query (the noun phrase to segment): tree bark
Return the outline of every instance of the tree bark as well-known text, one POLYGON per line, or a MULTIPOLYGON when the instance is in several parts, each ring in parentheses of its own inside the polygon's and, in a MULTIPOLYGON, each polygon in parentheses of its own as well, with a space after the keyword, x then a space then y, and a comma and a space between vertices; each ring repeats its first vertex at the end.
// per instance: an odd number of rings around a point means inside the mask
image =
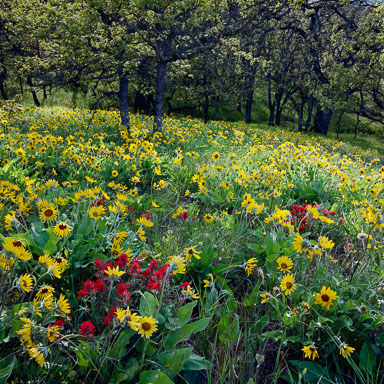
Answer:
POLYGON ((354 139, 356 139, 357 135, 357 130, 360 120, 360 113, 358 113, 357 116, 357 118, 354 129, 354 139))
POLYGON ((272 97, 271 80, 269 76, 268 78, 268 99, 269 115, 269 120, 268 125, 272 126, 273 124, 274 126, 275 116, 275 102, 272 102, 272 97))
POLYGON ((207 124, 209 119, 209 96, 207 90, 205 93, 204 114, 204 124, 207 124))
POLYGON ((253 101, 254 91, 254 86, 255 76, 253 73, 250 77, 249 81, 248 88, 246 96, 246 104, 245 108, 246 112, 246 123, 249 124, 251 123, 251 118, 253 101))
POLYGON ((337 124, 337 138, 339 137, 340 131, 341 120, 344 113, 344 111, 342 111, 339 115, 338 121, 337 124))
POLYGON ((129 115, 129 111, 128 106, 129 108, 128 95, 128 80, 127 75, 122 72, 119 72, 119 90, 118 94, 119 100, 119 107, 122 125, 126 126, 129 131, 130 120, 129 115))
POLYGON ((159 59, 157 63, 156 82, 155 105, 153 132, 162 132, 163 114, 163 107, 164 101, 165 85, 167 65, 167 62, 160 60, 159 59))
POLYGON ((310 127, 312 118, 313 107, 314 101, 312 96, 310 96, 308 100, 307 113, 307 118, 305 124, 304 131, 308 131, 310 127))
POLYGON ((315 132, 320 134, 327 135, 328 130, 332 115, 332 111, 328 109, 324 109, 320 106, 319 106, 316 112, 314 123, 315 125, 315 132))
POLYGON ((280 126, 281 120, 282 109, 281 106, 281 100, 282 96, 280 91, 279 91, 275 98, 276 110, 275 121, 275 125, 280 126))
POLYGON ((31 91, 35 106, 40 107, 40 102, 34 89, 34 84, 33 86, 32 80, 30 76, 28 76, 27 79, 27 84, 31 87, 31 91))
POLYGON ((0 90, 1 96, 4 100, 8 100, 8 98, 7 91, 6 93, 4 82, 5 84, 5 76, 4 72, 0 71, 0 90))
POLYGON ((23 81, 21 77, 18 78, 19 82, 20 90, 22 96, 24 94, 23 81))

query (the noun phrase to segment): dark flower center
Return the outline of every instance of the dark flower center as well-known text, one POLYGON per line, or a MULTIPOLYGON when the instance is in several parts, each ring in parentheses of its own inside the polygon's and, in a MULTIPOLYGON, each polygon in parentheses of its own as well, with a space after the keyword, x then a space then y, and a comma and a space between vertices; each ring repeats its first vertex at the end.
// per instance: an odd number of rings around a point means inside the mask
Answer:
POLYGON ((59 227, 60 230, 64 230, 67 229, 67 225, 63 224, 60 224, 59 227))
POLYGON ((321 297, 324 302, 328 302, 330 299, 328 295, 325 294, 321 296, 321 297))
POLYGON ((282 269, 286 269, 288 267, 286 263, 282 263, 281 266, 282 269))
POLYGON ((142 328, 146 331, 148 331, 152 328, 151 327, 150 323, 146 322, 142 324, 142 328))
POLYGON ((289 289, 293 288, 292 287, 292 283, 291 282, 287 282, 286 284, 286 288, 289 289))
POLYGON ((44 213, 45 215, 45 216, 49 217, 53 216, 54 213, 52 209, 46 209, 44 213))
POLYGON ((23 245, 21 241, 14 241, 13 244, 14 247, 22 247, 23 245))

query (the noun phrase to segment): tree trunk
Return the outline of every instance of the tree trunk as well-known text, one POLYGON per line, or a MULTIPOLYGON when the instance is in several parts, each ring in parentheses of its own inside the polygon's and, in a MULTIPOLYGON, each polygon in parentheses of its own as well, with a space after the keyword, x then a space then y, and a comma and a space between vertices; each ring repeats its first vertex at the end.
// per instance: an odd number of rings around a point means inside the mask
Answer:
POLYGON ((204 114, 204 124, 207 124, 209 119, 209 96, 207 90, 205 93, 204 114))
POLYGON ((27 78, 27 84, 31 87, 31 91, 33 98, 35 106, 40 107, 40 101, 38 99, 36 92, 35 92, 31 77, 29 75, 27 78))
POLYGON ((340 130, 341 120, 344 113, 344 111, 342 111, 339 115, 338 121, 337 124, 337 139, 339 136, 340 130))
POLYGON ((46 100, 47 98, 47 94, 46 87, 44 84, 43 89, 43 100, 46 100))
POLYGON ((332 115, 332 111, 328 109, 324 109, 320 106, 319 106, 316 112, 315 119, 314 118, 315 129, 314 129, 316 133, 321 133, 319 134, 327 135, 328 130, 332 115))
POLYGON ((119 90, 118 94, 119 100, 119 107, 122 125, 126 126, 129 131, 130 118, 129 117, 129 112, 128 105, 129 107, 128 98, 128 80, 127 75, 120 71, 119 76, 119 90))
POLYGON ((251 123, 251 117, 253 101, 254 91, 254 87, 255 75, 252 73, 250 77, 247 91, 246 98, 246 104, 245 108, 246 116, 246 123, 249 124, 251 123))
POLYGON ((275 100, 276 106, 275 125, 280 126, 281 120, 282 109, 281 106, 281 98, 282 96, 280 90, 277 96, 276 94, 276 96, 275 100))
POLYGON ((271 84, 271 80, 269 76, 268 81, 268 99, 269 115, 269 120, 268 125, 272 126, 273 124, 274 126, 275 116, 275 102, 272 103, 272 95, 271 84))
POLYGON ((357 135, 357 130, 360 120, 360 115, 358 112, 357 117, 357 118, 354 129, 354 139, 356 139, 357 135))
POLYGON ((19 77, 18 80, 19 80, 19 84, 21 95, 22 95, 24 94, 23 81, 21 77, 19 77))
POLYGON ((161 61, 163 60, 158 60, 157 64, 156 81, 155 105, 153 132, 162 132, 163 112, 164 97, 165 89, 165 82, 166 78, 167 62, 161 61))
POLYGON ((307 118, 305 124, 305 126, 304 131, 308 131, 310 127, 312 118, 313 107, 314 101, 312 96, 310 96, 308 100, 307 113, 308 113, 307 118))
POLYGON ((5 73, 1 71, 0 72, 0 91, 2 99, 7 100, 8 100, 8 96, 6 91, 5 88, 5 73))
POLYGON ((302 130, 303 111, 305 101, 299 105, 297 110, 298 118, 298 131, 301 132, 302 130))

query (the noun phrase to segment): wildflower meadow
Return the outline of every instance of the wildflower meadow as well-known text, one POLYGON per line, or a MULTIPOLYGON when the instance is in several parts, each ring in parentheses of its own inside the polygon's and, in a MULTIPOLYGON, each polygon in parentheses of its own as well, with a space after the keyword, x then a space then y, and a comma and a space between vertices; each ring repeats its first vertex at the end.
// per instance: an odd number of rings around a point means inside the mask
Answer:
POLYGON ((383 383, 384 341, 384 159, 378 154, 328 139, 277 128, 219 121, 206 124, 196 118, 164 116, 162 132, 152 132, 153 118, 139 114, 130 114, 130 132, 121 124, 119 112, 98 110, 94 113, 79 109, 23 107, 15 104, 0 110, 0 383, 135 383, 139 384, 196 383, 383 383))

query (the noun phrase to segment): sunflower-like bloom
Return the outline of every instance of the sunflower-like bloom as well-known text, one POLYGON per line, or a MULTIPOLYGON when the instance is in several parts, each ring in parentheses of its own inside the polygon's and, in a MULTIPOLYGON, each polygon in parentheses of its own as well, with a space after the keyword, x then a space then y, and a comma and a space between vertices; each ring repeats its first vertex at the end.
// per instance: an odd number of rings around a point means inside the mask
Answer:
POLYGON ((198 299, 199 297, 199 296, 189 284, 186 289, 181 292, 185 295, 185 299, 198 299))
POLYGON ((144 217, 139 217, 141 218, 137 219, 137 224, 141 226, 147 227, 151 227, 155 224, 154 223, 144 217))
POLYGON ((355 350, 355 348, 351 347, 344 343, 342 343, 340 347, 340 355, 341 355, 345 358, 349 358, 351 355, 355 350))
POLYGON ((198 255, 202 252, 200 252, 196 251, 196 246, 191 246, 193 247, 186 248, 182 251, 185 253, 186 257, 186 261, 191 261, 193 256, 194 258, 198 259, 202 258, 198 255))
POLYGON ((55 206, 56 205, 50 204, 48 204, 48 205, 42 208, 40 212, 40 220, 44 222, 45 223, 49 223, 54 222, 58 215, 58 211, 55 206))
POLYGON ((70 313, 71 311, 70 304, 63 294, 61 294, 57 303, 58 306, 62 312, 66 313, 70 313))
POLYGON ((308 345, 310 346, 304 346, 302 349, 305 355, 305 358, 308 358, 314 360, 315 358, 319 358, 319 355, 317 349, 312 345, 308 345))
POLYGON ((106 213, 106 209, 101 205, 99 206, 95 206, 91 207, 88 211, 89 217, 96 220, 99 220, 103 214, 104 215, 106 213))
POLYGON ((283 291, 286 296, 291 295, 294 290, 296 289, 296 284, 295 286, 294 281, 293 274, 286 274, 283 278, 280 285, 283 291))
POLYGON ((204 216, 204 220, 209 223, 213 222, 214 218, 214 217, 209 214, 207 214, 204 216))
POLYGON ((309 212, 313 215, 312 216, 315 220, 319 219, 319 213, 316 207, 314 206, 308 206, 306 207, 308 211, 309 212))
POLYGON ((54 226, 53 229, 54 234, 59 237, 66 237, 71 232, 72 228, 73 227, 69 226, 66 222, 61 222, 54 226))
POLYGON ((27 344, 28 346, 32 346, 33 345, 32 336, 32 325, 33 325, 31 320, 26 318, 20 318, 20 320, 24 322, 24 325, 17 331, 16 332, 20 337, 21 342, 27 344))
POLYGON ((39 301, 46 298, 51 297, 53 296, 53 292, 56 290, 52 287, 47 285, 45 285, 41 287, 36 294, 36 297, 39 301))
POLYGON ((257 265, 257 260, 256 258, 252 258, 248 260, 247 261, 245 265, 245 271, 247 274, 248 277, 256 267, 257 265))
POLYGON ((137 235, 141 241, 146 241, 145 232, 143 228, 141 227, 140 227, 137 232, 137 235))
POLYGON ((180 274, 184 274, 186 271, 186 261, 183 257, 179 255, 180 256, 170 256, 168 260, 169 267, 170 273, 171 271, 173 275, 180 274))
POLYGON ((105 271, 105 275, 106 274, 111 277, 114 276, 118 277, 118 278, 122 276, 125 272, 124 271, 120 271, 119 267, 112 268, 108 266, 107 270, 105 271))
POLYGON ((4 253, 0 254, 0 269, 4 270, 6 273, 14 264, 14 259, 11 257, 6 257, 4 253))
POLYGON ((45 361, 45 357, 43 353, 38 347, 33 347, 35 348, 28 348, 27 350, 30 356, 30 358, 35 360, 40 366, 41 367, 43 367, 45 361))
POLYGON ((336 298, 338 298, 337 293, 330 288, 330 287, 323 286, 321 290, 321 292, 316 294, 315 304, 319 304, 323 307, 324 307, 328 310, 333 303, 336 298))
POLYGON ((279 257, 276 261, 277 262, 279 266, 277 268, 284 273, 286 273, 290 271, 293 267, 293 263, 291 259, 290 258, 286 256, 281 256, 283 257, 279 257))
POLYGON ((320 236, 319 239, 320 246, 324 249, 332 249, 334 247, 335 243, 331 240, 324 236, 320 236))
POLYGON ((270 297, 271 297, 269 293, 268 292, 264 294, 260 294, 261 299, 262 297, 261 304, 263 304, 267 303, 270 299, 270 297))
POLYGON ((132 314, 128 307, 127 309, 118 308, 116 310, 116 317, 120 323, 122 323, 126 320, 132 330, 137 331, 138 331, 139 327, 139 323, 140 317, 135 313, 132 314))
POLYGON ((59 271, 62 272, 65 270, 68 265, 68 260, 63 257, 59 256, 54 259, 53 260, 55 264, 57 264, 59 271))
POLYGON ((114 236, 113 243, 118 245, 121 246, 121 245, 127 237, 128 235, 126 231, 122 231, 118 233, 114 236))
POLYGON ((48 341, 53 342, 60 337, 60 333, 59 335, 60 330, 60 326, 56 325, 51 325, 53 326, 48 327, 47 332, 48 341))
POLYGON ((151 337, 153 333, 157 330, 157 323, 155 319, 154 320, 152 316, 148 317, 142 317, 139 319, 139 323, 138 332, 141 336, 148 338, 147 339, 151 337))
POLYGON ((305 252, 306 250, 306 249, 303 245, 303 241, 304 241, 303 237, 298 233, 296 233, 293 242, 293 248, 294 248, 296 252, 300 253, 300 254, 305 252))
POLYGON ((33 289, 33 280, 30 274, 25 274, 21 276, 19 281, 21 289, 26 292, 31 292, 33 289))
POLYGON ((211 273, 209 274, 210 280, 203 280, 204 284, 204 288, 207 288, 214 287, 214 283, 213 274, 211 273))

